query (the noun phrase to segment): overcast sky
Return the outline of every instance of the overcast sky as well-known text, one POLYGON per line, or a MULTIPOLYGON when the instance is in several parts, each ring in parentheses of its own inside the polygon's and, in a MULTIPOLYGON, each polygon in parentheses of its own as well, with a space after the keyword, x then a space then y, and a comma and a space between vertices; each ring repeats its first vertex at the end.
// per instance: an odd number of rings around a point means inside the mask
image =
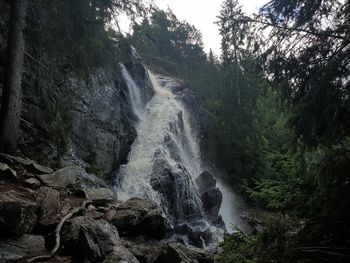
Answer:
MULTIPOLYGON (((216 21, 220 11, 222 2, 221 0, 153 0, 160 8, 165 9, 169 6, 180 20, 185 20, 194 25, 198 29, 202 32, 203 41, 205 46, 205 50, 207 51, 211 48, 216 54, 220 54, 220 38, 218 28, 214 23, 216 21)), ((249 14, 256 12, 263 5, 269 1, 267 0, 239 0, 240 4, 242 5, 245 12, 249 14)))
MULTIPOLYGON (((206 52, 208 52, 210 48, 218 55, 220 54, 220 43, 221 39, 219 33, 218 26, 213 23, 217 21, 217 17, 219 14, 221 8, 222 0, 153 0, 161 9, 167 9, 169 6, 180 20, 185 20, 194 26, 201 31, 206 52)), ((240 4, 242 5, 245 12, 249 14, 256 12, 263 5, 269 1, 267 0, 239 0, 240 4)), ((120 22, 123 29, 125 28, 125 23, 122 18, 120 22)))

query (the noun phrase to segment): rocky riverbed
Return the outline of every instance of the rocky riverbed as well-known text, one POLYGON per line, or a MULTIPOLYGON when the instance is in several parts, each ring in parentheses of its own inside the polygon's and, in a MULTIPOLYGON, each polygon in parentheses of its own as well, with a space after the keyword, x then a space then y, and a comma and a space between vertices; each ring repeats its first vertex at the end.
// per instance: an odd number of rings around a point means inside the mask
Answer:
POLYGON ((66 167, 55 171, 26 158, 1 154, 0 159, 0 262, 121 262, 170 263, 174 262, 203 263, 214 262, 214 253, 182 244, 174 239, 170 228, 164 216, 156 203, 151 200, 135 198, 120 202, 115 192, 102 181, 89 175, 81 168, 74 166, 66 167))

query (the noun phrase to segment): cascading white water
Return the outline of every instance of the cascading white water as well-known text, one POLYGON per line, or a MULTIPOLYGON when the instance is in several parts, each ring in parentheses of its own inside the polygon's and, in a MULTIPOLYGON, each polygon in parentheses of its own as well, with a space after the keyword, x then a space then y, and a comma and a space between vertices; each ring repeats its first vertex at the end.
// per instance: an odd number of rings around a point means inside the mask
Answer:
POLYGON ((120 64, 123 76, 127 84, 130 98, 131 100, 133 112, 138 118, 140 118, 143 111, 142 102, 140 91, 136 84, 132 78, 130 74, 123 64, 120 64))
MULTIPOLYGON (((123 177, 123 181, 119 191, 121 198, 125 199, 134 196, 153 198, 158 200, 157 193, 150 185, 148 176, 152 173, 152 168, 155 152, 161 150, 171 165, 175 166, 177 162, 181 161, 194 179, 201 171, 200 154, 197 139, 190 126, 188 114, 181 103, 177 100, 175 95, 166 87, 160 86, 156 77, 150 72, 148 72, 155 94, 150 102, 142 110, 142 104, 140 91, 130 74, 124 66, 122 66, 122 73, 128 87, 133 110, 139 119, 139 121, 136 126, 137 136, 129 155, 127 164, 120 167, 120 173, 123 177), (170 140, 175 143, 177 150, 177 156, 174 156, 175 153, 170 151, 166 144, 170 140), (183 126, 184 134, 176 134, 177 125, 183 126), (179 124, 179 115, 181 115, 181 119, 179 124), (180 160, 175 159, 180 158, 180 160)), ((168 78, 168 84, 171 85, 172 80, 168 78)))
POLYGON ((200 196, 195 181, 196 177, 203 171, 198 137, 191 126, 190 114, 176 95, 171 92, 170 88, 177 84, 171 78, 156 76, 150 72, 148 73, 154 92, 152 99, 144 106, 139 88, 126 68, 122 65, 122 73, 129 90, 129 94, 134 114, 139 118, 136 124, 137 136, 131 148, 127 163, 119 168, 116 186, 119 198, 123 200, 133 197, 150 198, 159 204, 172 225, 179 225, 186 224, 191 220, 191 226, 198 228, 202 231, 209 228, 214 230, 205 217, 200 196), (151 177, 160 170, 161 177, 151 177), (163 173, 169 182, 162 183, 163 173))

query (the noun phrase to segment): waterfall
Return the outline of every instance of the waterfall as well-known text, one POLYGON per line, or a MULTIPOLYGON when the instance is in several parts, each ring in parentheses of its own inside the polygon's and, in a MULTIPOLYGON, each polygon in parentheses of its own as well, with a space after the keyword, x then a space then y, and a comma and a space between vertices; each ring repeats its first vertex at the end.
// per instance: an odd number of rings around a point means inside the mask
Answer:
MULTIPOLYGON (((186 108, 176 94, 171 91, 172 87, 179 85, 173 79, 155 74, 149 71, 146 72, 154 90, 154 94, 151 100, 145 105, 142 101, 140 89, 135 82, 125 66, 121 65, 123 77, 127 85, 133 111, 138 120, 136 124, 137 137, 133 143, 126 164, 121 166, 116 175, 116 189, 121 200, 125 200, 132 197, 148 198, 158 202, 173 229, 185 236, 190 232, 193 237, 200 232, 200 242, 208 243, 202 233, 206 233, 212 239, 217 228, 212 226, 206 218, 201 199, 195 180, 202 171, 202 164, 198 136, 192 128, 191 121, 191 113, 186 108)), ((187 241, 192 237, 186 237, 187 241)))

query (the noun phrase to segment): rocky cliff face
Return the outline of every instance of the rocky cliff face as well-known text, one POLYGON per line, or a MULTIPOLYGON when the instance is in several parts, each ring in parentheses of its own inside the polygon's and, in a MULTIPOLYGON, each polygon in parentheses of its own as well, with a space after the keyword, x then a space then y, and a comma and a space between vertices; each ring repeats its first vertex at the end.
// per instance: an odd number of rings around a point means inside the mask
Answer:
POLYGON ((123 202, 119 201, 114 191, 101 181, 91 176, 87 176, 84 170, 79 167, 73 166, 54 171, 50 168, 42 166, 30 159, 0 154, 0 262, 100 262, 167 263, 171 262, 178 263, 214 263, 214 255, 206 251, 178 243, 169 239, 171 231, 162 212, 155 202, 148 199, 132 198, 123 202))
MULTIPOLYGON (((69 82, 64 84, 63 88, 52 95, 52 91, 39 92, 35 84, 37 80, 35 73, 35 67, 28 65, 24 85, 23 122, 22 120, 23 135, 20 144, 20 148, 23 153, 46 164, 58 163, 62 166, 73 164, 82 166, 92 173, 105 176, 112 172, 121 164, 125 162, 132 143, 136 135, 135 126, 135 118, 130 107, 130 101, 125 81, 121 77, 118 69, 111 73, 103 69, 96 70, 89 75, 87 80, 74 77, 69 78, 69 82)), ((150 86, 146 71, 141 60, 134 51, 130 51, 130 58, 126 65, 144 92, 142 97, 145 104, 152 96, 153 90, 150 86)))
POLYGON ((20 147, 26 155, 35 157, 45 163, 53 162, 59 153, 60 144, 64 143, 66 148, 59 161, 63 166, 73 163, 84 167, 93 173, 105 175, 112 171, 119 165, 125 161, 130 146, 136 134, 129 111, 125 85, 116 72, 114 76, 108 75, 102 69, 90 75, 90 83, 82 80, 72 79, 67 91, 62 92, 62 96, 71 96, 70 102, 66 101, 67 112, 65 117, 59 114, 63 111, 54 113, 54 117, 61 121, 59 125, 66 126, 67 132, 59 128, 56 129, 57 133, 53 133, 52 124, 49 120, 50 109, 44 108, 50 103, 43 103, 42 96, 33 96, 33 86, 27 86, 24 101, 23 129, 24 131, 20 147))

